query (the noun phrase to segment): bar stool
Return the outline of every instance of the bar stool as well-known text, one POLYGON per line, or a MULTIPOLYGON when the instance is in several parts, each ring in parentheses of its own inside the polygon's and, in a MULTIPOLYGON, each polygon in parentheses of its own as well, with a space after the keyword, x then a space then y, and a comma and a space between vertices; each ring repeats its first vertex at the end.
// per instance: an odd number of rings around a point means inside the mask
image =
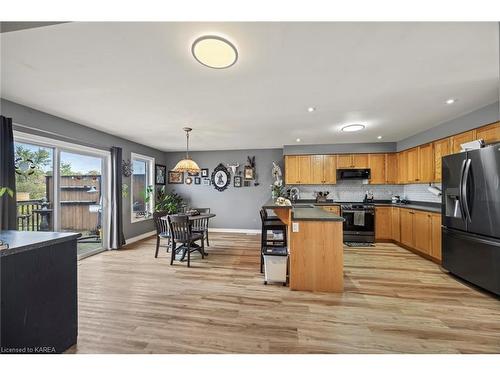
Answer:
POLYGON ((279 219, 275 219, 269 220, 266 209, 262 208, 260 211, 261 220, 262 224, 261 235, 261 247, 260 256, 261 260, 260 265, 260 272, 263 273, 263 260, 264 262, 262 250, 266 247, 287 247, 287 228, 286 224, 279 219), (278 231, 282 232, 283 240, 277 240, 273 239, 271 240, 267 238, 268 231, 278 231))

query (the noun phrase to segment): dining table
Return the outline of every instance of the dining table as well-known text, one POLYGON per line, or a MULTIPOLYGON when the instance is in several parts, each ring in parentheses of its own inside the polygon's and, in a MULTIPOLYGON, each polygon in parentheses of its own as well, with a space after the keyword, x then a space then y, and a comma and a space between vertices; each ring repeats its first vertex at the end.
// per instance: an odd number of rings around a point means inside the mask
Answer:
MULTIPOLYGON (((208 219, 208 220, 216 216, 216 214, 210 213, 202 213, 198 214, 186 214, 191 224, 196 220, 204 219, 208 219)), ((183 247, 183 252, 180 260, 183 261, 187 252, 187 248, 183 247)), ((200 245, 194 243, 192 244, 193 250, 200 250, 200 245)), ((168 215, 165 216, 161 217, 161 220, 163 220, 167 221, 168 215)), ((207 252, 203 251, 203 256, 209 256, 207 252)), ((171 250, 174 251, 176 250, 171 250)))

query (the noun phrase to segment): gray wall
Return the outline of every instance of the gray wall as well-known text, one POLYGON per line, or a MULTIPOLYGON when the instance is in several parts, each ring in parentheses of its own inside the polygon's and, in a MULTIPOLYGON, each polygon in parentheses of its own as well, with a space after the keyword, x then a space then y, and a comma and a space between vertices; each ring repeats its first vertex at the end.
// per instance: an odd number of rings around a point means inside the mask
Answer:
POLYGON ((336 144, 308 145, 285 145, 283 151, 283 155, 317 154, 325 154, 348 153, 375 153, 396 152, 396 142, 380 142, 378 143, 358 143, 336 144))
POLYGON ((499 102, 496 102, 454 119, 440 124, 432 128, 397 142, 397 150, 400 151, 422 144, 469 130, 484 125, 495 122, 499 120, 499 102))
MULTIPOLYGON (((167 185, 168 190, 173 190, 182 195, 191 207, 210 207, 213 213, 217 215, 214 219, 211 219, 210 226, 215 228, 246 229, 261 229, 259 211, 262 205, 271 198, 271 185, 273 181, 271 173, 273 160, 279 162, 283 171, 283 149, 261 149, 256 150, 212 151, 193 152, 189 155, 196 161, 201 168, 209 168, 209 175, 219 163, 241 164, 239 170, 242 172, 248 156, 255 156, 257 177, 260 185, 247 187, 235 188, 232 183, 224 192, 218 192, 212 185, 208 186, 191 184, 167 185)), ((167 169, 173 169, 176 163, 186 155, 181 152, 167 153, 167 169)))
MULTIPOLYGON (((15 125, 15 129, 20 131, 58 139, 70 142, 109 150, 112 145, 123 148, 123 159, 129 159, 131 152, 139 153, 155 158, 156 163, 164 164, 165 160, 165 153, 161 151, 126 140, 58 117, 53 116, 43 112, 2 99, 0 105, 0 111, 2 115, 13 118, 13 122, 40 130, 28 130, 15 125)), ((126 238, 131 238, 153 230, 154 225, 152 220, 148 220, 131 224, 130 197, 123 199, 123 218, 124 234, 126 238)), ((123 177, 123 183, 130 185, 130 178, 123 177)))

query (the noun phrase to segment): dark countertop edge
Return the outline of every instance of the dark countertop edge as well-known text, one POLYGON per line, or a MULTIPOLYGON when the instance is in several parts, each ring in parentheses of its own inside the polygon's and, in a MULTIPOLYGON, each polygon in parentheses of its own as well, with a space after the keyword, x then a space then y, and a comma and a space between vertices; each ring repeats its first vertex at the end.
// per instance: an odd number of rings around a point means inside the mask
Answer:
POLYGON ((81 236, 80 233, 64 232, 38 232, 4 231, 0 231, 0 238, 5 241, 9 244, 9 249, 0 250, 0 257, 2 257, 36 249, 49 245, 53 245, 71 240, 76 239, 81 236), (42 235, 50 233, 56 233, 59 235, 56 237, 48 238, 25 244, 18 246, 12 245, 12 237, 9 243, 9 233, 6 237, 4 232, 14 232, 31 235, 33 233, 42 234, 42 235))
POLYGON ((297 207, 293 208, 292 212, 291 221, 328 221, 343 222, 344 218, 340 216, 330 212, 324 211, 323 209, 316 207, 309 208, 307 207, 297 207), (304 217, 295 217, 299 212, 304 217), (310 216, 307 215, 309 212, 310 216))

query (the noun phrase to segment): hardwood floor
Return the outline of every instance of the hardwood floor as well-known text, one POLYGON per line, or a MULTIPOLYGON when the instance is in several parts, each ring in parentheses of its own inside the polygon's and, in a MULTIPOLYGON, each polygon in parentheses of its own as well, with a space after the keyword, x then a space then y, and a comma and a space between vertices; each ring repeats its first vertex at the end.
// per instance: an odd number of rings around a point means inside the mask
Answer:
POLYGON ((440 270, 437 265, 393 244, 380 244, 373 248, 345 248, 345 292, 340 294, 296 292, 280 285, 264 285, 259 270, 259 237, 255 235, 211 233, 209 255, 204 261, 194 254, 191 268, 177 262, 170 266, 168 256, 163 249, 158 259, 154 258, 154 238, 138 242, 121 251, 105 252, 79 261, 79 329, 78 344, 67 352, 75 353, 500 353, 500 300, 463 284, 440 270))

